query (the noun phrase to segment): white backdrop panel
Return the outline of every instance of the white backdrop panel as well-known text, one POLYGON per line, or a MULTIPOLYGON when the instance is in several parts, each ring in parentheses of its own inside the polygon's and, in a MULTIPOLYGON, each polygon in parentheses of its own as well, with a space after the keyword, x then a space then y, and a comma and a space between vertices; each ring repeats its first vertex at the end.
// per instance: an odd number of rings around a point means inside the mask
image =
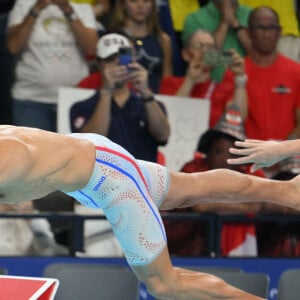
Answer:
MULTIPOLYGON (((208 100, 202 99, 194 99, 182 97, 160 95, 156 95, 156 98, 163 102, 166 107, 171 128, 171 135, 168 144, 159 148, 165 157, 167 167, 173 170, 178 170, 182 167, 184 163, 193 158, 194 152, 200 135, 208 128, 210 105, 208 100)), ((70 108, 74 102, 80 101, 89 97, 94 93, 94 90, 75 88, 59 88, 58 111, 58 132, 66 134, 71 132, 70 126, 69 113, 70 108)))

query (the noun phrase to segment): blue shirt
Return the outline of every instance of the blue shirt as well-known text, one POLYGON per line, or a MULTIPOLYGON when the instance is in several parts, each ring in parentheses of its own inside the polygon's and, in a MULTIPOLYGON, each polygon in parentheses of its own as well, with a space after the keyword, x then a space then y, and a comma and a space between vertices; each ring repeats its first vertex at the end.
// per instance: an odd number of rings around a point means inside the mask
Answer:
MULTIPOLYGON (((111 108, 111 120, 107 137, 116 143, 122 146, 136 158, 148 161, 155 162, 157 161, 157 156, 158 146, 163 143, 156 141, 148 131, 148 122, 147 115, 144 104, 138 95, 132 92, 131 93, 127 101, 123 107, 119 107, 116 102, 112 99, 111 108)), ((81 129, 91 117, 95 110, 99 98, 99 90, 93 96, 88 99, 73 104, 70 110, 70 119, 72 132, 80 132, 81 129)), ((165 108, 162 103, 159 102, 160 105, 166 114, 165 108)))

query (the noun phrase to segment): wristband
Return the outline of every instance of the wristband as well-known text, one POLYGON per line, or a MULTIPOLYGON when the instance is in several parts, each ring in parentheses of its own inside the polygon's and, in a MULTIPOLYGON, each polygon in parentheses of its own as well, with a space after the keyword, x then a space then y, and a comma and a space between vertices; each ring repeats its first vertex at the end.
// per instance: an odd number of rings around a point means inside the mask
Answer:
POLYGON ((143 103, 147 103, 150 102, 155 101, 154 95, 150 95, 150 96, 144 98, 143 96, 142 99, 143 103))
POLYGON ((36 19, 39 15, 39 12, 33 7, 32 7, 29 12, 29 15, 36 19))

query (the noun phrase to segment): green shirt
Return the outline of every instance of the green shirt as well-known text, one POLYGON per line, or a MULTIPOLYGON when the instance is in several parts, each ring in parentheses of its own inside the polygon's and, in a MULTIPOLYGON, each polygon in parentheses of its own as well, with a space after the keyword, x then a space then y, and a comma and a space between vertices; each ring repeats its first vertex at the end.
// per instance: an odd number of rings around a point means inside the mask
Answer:
MULTIPOLYGON (((216 31, 219 26, 221 22, 221 13, 211 0, 207 5, 194 12, 189 14, 186 18, 182 34, 182 40, 185 41, 192 33, 198 29, 203 29, 207 30, 212 33, 216 31)), ((224 41, 223 48, 225 50, 232 48, 237 50, 240 55, 245 56, 246 53, 235 32, 231 29, 229 29, 226 36, 224 41)), ((237 9, 236 14, 239 24, 246 26, 248 25, 248 18, 251 11, 249 7, 239 4, 237 9)), ((222 79, 225 69, 219 67, 214 70, 212 75, 214 80, 218 82, 222 79)))

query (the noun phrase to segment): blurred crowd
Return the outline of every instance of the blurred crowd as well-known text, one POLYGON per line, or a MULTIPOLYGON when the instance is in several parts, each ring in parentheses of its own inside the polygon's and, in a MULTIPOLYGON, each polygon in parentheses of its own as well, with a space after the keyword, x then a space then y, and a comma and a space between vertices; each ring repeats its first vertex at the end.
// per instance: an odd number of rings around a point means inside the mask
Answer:
MULTIPOLYGON (((201 172, 218 168, 234 168, 225 162, 231 155, 228 150, 235 142, 246 138, 282 140, 300 138, 300 45, 298 5, 296 1, 266 0, 113 0, 2 0, 0 6, 0 83, 0 123, 34 127, 56 132, 59 87, 93 89, 91 97, 76 102, 66 116, 72 132, 92 132, 104 135, 125 148, 139 159, 163 163, 158 147, 167 145, 172 131, 166 106, 155 98, 157 94, 187 98, 197 101, 209 99, 210 107, 208 129, 195 142, 194 157, 182 165, 182 172, 201 172)), ((295 257, 300 255, 300 230, 293 224, 281 224, 266 222, 256 224, 242 223, 223 223, 221 235, 221 256, 252 256, 295 257)), ((0 255, 67 255, 70 241, 70 224, 39 219, 21 220, 1 219, 0 230, 8 237, 0 242, 0 255), (15 242, 10 236, 20 236, 15 242)), ((212 256, 207 250, 208 231, 203 221, 165 221, 171 254, 181 256, 212 256)), ((37 200, 29 199, 28 206, 0 205, 0 213, 49 211, 54 213, 63 211, 81 213, 72 198, 58 192, 37 200)), ((297 214, 298 212, 277 206, 245 204, 224 205, 220 203, 213 205, 202 204, 182 212, 238 215, 279 214, 297 214)), ((104 251, 91 247, 83 255, 123 255, 103 221, 97 230, 86 234, 86 241, 94 239, 104 251)), ((300 173, 300 158, 294 157, 273 167, 261 170, 252 175, 282 180, 286 180, 300 173)), ((249 165, 235 168, 236 171, 250 174, 249 165)))

